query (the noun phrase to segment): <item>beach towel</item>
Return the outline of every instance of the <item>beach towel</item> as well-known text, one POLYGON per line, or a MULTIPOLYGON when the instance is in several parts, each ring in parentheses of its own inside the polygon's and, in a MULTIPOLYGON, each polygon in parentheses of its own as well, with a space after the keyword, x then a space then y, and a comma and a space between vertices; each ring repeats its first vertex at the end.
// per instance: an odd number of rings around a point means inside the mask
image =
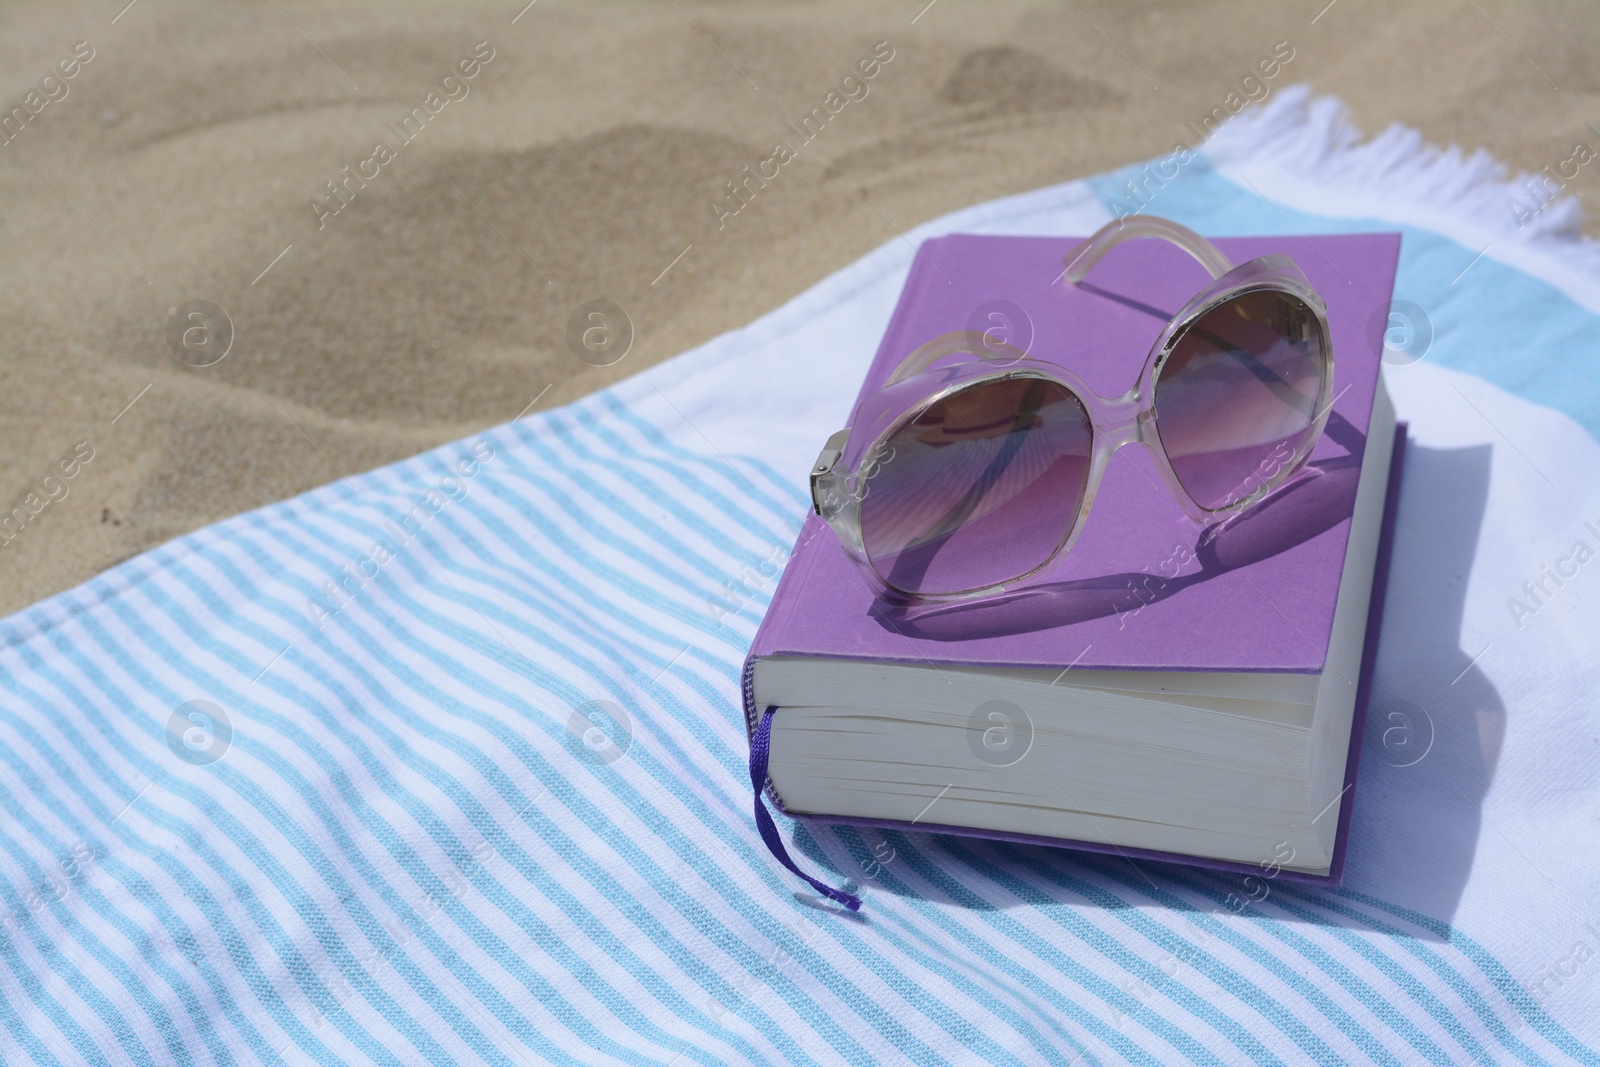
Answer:
POLYGON ((1575 205, 1477 155, 1431 147, 1400 126, 1363 141, 1334 101, 1296 87, 1238 115, 1198 152, 967 208, 902 234, 758 320, 591 396, 188 534, 0 622, 0 1064, 217 1064, 1534 1064, 1600 1063, 1600 249, 1579 236, 1575 205), (949 232, 1082 235, 1131 210, 1166 216, 1208 235, 1403 232, 1395 303, 1371 309, 1396 407, 1411 429, 1344 885, 1336 890, 1029 846, 777 822, 801 864, 865 896, 859 916, 843 913, 776 864, 753 821, 737 673, 807 507, 806 473, 823 439, 843 422, 921 238, 949 232))

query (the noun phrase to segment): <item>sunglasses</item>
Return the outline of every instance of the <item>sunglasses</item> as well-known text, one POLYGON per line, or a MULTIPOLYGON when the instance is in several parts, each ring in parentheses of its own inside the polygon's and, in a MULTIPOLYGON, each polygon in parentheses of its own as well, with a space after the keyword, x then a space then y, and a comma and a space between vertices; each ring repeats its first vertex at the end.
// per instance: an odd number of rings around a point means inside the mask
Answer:
POLYGON ((1213 277, 1161 331, 1134 386, 1121 397, 1099 396, 1068 370, 1033 358, 980 332, 957 332, 935 338, 906 356, 884 387, 861 401, 852 426, 830 436, 810 477, 814 511, 832 526, 845 550, 883 589, 912 599, 977 597, 997 593, 1039 573, 1069 550, 1083 527, 1109 460, 1122 446, 1139 443, 1149 451, 1168 490, 1197 525, 1217 524, 1253 506, 1300 472, 1321 435, 1331 406, 1333 360, 1325 303, 1290 257, 1272 254, 1235 266, 1212 242, 1169 220, 1142 216, 1111 223, 1065 255, 1064 279, 1078 285, 1100 259, 1122 242, 1143 236, 1169 241, 1194 257, 1213 277))

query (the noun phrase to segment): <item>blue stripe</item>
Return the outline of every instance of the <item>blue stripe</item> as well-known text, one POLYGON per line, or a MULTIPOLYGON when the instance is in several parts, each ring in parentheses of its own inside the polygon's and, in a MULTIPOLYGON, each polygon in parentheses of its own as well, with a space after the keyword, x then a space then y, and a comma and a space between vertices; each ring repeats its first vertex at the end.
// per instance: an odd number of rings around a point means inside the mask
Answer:
MULTIPOLYGON (((719 579, 727 576, 727 565, 692 551, 666 527, 645 517, 604 487, 600 478, 590 477, 572 488, 584 494, 584 500, 596 502, 618 515, 632 517, 635 528, 648 535, 650 540, 643 542, 618 537, 601 522, 589 520, 589 509, 578 509, 572 506, 575 497, 567 495, 571 490, 558 490, 556 479, 567 473, 557 454, 542 446, 538 439, 531 436, 524 441, 535 455, 548 461, 557 472, 551 480, 537 476, 531 466, 524 466, 515 473, 541 489, 540 497, 559 500, 572 517, 600 542, 639 558, 654 558, 654 549, 665 548, 672 559, 688 562, 708 578, 719 579)), ((753 562, 758 558, 671 497, 662 496, 653 500, 687 527, 701 533, 735 558, 742 556, 745 562, 753 562)), ((661 568, 662 577, 677 581, 679 572, 661 568)), ((621 473, 625 468, 619 466, 613 473, 621 473)))
MULTIPOLYGON (((1391 935, 1397 944, 1427 966, 1453 989, 1505 1046, 1514 1050, 1521 1048, 1498 1015, 1483 999, 1477 990, 1420 939, 1377 921, 1373 917, 1333 903, 1333 898, 1352 900, 1396 916, 1434 933, 1473 962, 1518 1012, 1523 1020, 1548 1041, 1577 1061, 1600 1067, 1600 1054, 1581 1044, 1531 999, 1524 988, 1512 978, 1499 961, 1465 934, 1444 922, 1349 889, 1341 889, 1327 899, 1314 900, 1318 906, 1359 920, 1376 930, 1391 935)), ((1298 899, 1308 899, 1296 893, 1298 899)))
MULTIPOLYGON (((367 635, 363 630, 352 628, 350 634, 372 658, 372 662, 386 666, 395 677, 407 682, 440 707, 499 736, 510 751, 552 792, 568 803, 583 799, 577 791, 564 787, 566 780, 544 765, 543 759, 503 724, 459 704, 447 694, 437 690, 386 653, 384 643, 367 635)), ((386 713, 431 741, 449 749, 475 768, 515 810, 521 810, 531 799, 514 787, 484 753, 460 740, 456 735, 412 714, 363 668, 352 665, 364 688, 380 697, 386 713)), ((538 885, 545 894, 558 902, 564 914, 602 944, 610 937, 585 905, 573 899, 551 879, 543 876, 536 863, 508 840, 512 852, 506 856, 527 880, 538 885)), ((576 864, 581 858, 584 876, 611 900, 624 900, 627 896, 606 871, 593 863, 578 845, 552 825, 539 830, 565 859, 576 864)), ((732 987, 713 972, 704 973, 704 964, 647 915, 637 917, 655 944, 687 971, 698 969, 718 983, 709 991, 731 999, 732 987)), ((253 586, 241 573, 218 557, 210 561, 255 602, 264 606, 284 620, 306 625, 305 617, 253 586)), ((357 716, 370 729, 392 739, 394 735, 375 718, 362 713, 363 704, 318 670, 313 662, 297 656, 296 665, 340 697, 343 709, 357 716)), ((433 763, 417 755, 396 738, 392 743, 393 754, 413 769, 420 769, 457 796, 458 805, 469 794, 433 763)), ((284 682, 275 671, 262 680, 290 699, 309 700, 284 682)), ((419 647, 408 638, 411 630, 384 616, 380 617, 390 635, 403 635, 414 650, 419 647)), ((271 647, 274 639, 241 624, 242 632, 254 636, 263 649, 271 647)), ((582 813, 584 825, 592 827, 605 822, 592 807, 582 813)), ((259 549, 245 539, 233 542, 260 563, 259 549)), ((764 1032, 782 1039, 782 1030, 763 1016, 764 1032)), ((597 984, 589 991, 604 1003, 608 990, 597 984)), ((633 958, 611 938, 622 960, 633 958)), ((797 1059, 807 1059, 796 1046, 787 1052, 797 1059)), ((642 963, 628 969, 644 978, 642 963)), ((649 869, 642 852, 633 857, 649 869)), ((517 660, 508 658, 500 661, 508 667, 517 660)), ((500 699, 512 707, 517 705, 503 695, 500 699)), ((453 665, 446 672, 460 678, 453 665)), ((482 833, 485 828, 480 821, 473 825, 482 833)), ((699 923, 702 932, 711 933, 705 923, 699 923)), ((697 1012, 687 1011, 685 1017, 696 1018, 697 1012)), ((426 619, 428 613, 420 612, 416 617, 426 619)), ((754 1057, 754 1049, 744 1049, 754 1057)))
MULTIPOLYGON (((660 470, 688 492, 690 501, 707 504, 720 522, 731 518, 748 531, 766 539, 774 536, 769 526, 739 506, 739 495, 763 504, 789 541, 799 532, 798 520, 804 513, 793 501, 779 501, 764 494, 747 491, 752 487, 748 478, 728 459, 721 462, 724 481, 729 473, 738 477, 743 484, 730 486, 736 494, 730 497, 710 481, 693 476, 683 456, 670 457, 664 452, 650 453, 632 446, 583 405, 571 410, 570 415, 614 456, 628 462, 611 465, 602 464, 599 449, 585 446, 581 434, 568 431, 557 438, 588 467, 601 466, 605 473, 623 478, 645 499, 665 507, 691 528, 705 531, 708 538, 723 542, 719 527, 703 518, 707 508, 680 505, 678 495, 661 490, 659 483, 636 472, 634 468, 660 470)), ((730 543, 725 546, 737 552, 743 549, 730 543)), ((605 397, 614 405, 615 397, 605 397)))
MULTIPOLYGON (((9 833, 3 838, 5 851, 29 877, 29 884, 61 926, 85 954, 121 981, 124 989, 146 1012, 150 1026, 162 1036, 170 1050, 178 1051, 173 1042, 176 1032, 170 1017, 150 996, 147 988, 133 979, 131 970, 87 924, 81 922, 57 893, 47 897, 40 891, 48 884, 53 890, 59 879, 34 861, 9 833)), ((6 902, 20 904, 23 921, 38 927, 39 936, 50 941, 58 974, 77 979, 76 991, 86 999, 119 1042, 137 1063, 154 1063, 149 1051, 138 1037, 138 1027, 95 985, 85 989, 88 979, 59 944, 54 933, 47 932, 29 914, 22 897, 7 890, 0 891, 6 902)), ((50 840, 9 790, 0 787, 0 807, 10 812, 25 828, 33 831, 36 844, 50 840)))
MULTIPOLYGON (((1328 934, 1351 948, 1404 990, 1447 1032, 1453 1037, 1480 1063, 1491 1064, 1496 1061, 1437 998, 1390 957, 1372 947, 1362 935, 1347 932, 1332 924, 1325 924, 1328 934)), ((1263 913, 1257 915, 1257 921, 1282 927, 1282 939, 1302 955, 1344 983, 1349 972, 1341 963, 1293 932, 1287 924, 1281 924, 1263 913)), ((1317 917, 1311 909, 1296 907, 1283 899, 1301 897, 1299 891, 1287 883, 1279 888, 1271 907, 1314 923, 1317 917)), ((1502 1041, 1503 1045, 1528 1064, 1547 1064, 1518 1041, 1502 1041)), ((1361 998, 1376 1013, 1384 1009, 1383 1001, 1371 990, 1365 990, 1361 998)), ((1437 1056, 1429 1056, 1434 1063, 1448 1064, 1450 1059, 1441 1051, 1437 1056)), ((1336 913, 1347 909, 1330 908, 1327 902, 1315 902, 1336 913)), ((1409 1022, 1402 1017, 1395 1024, 1409 1022)))
MULTIPOLYGON (((501 647, 436 616, 396 588, 395 597, 412 616, 487 658, 498 662, 513 674, 524 674, 520 666, 531 666, 526 675, 545 691, 560 698, 564 706, 577 706, 585 700, 586 694, 515 655, 506 655, 501 647)), ((536 714, 514 695, 481 676, 463 673, 431 646, 414 640, 410 630, 387 616, 375 600, 367 605, 371 614, 381 620, 394 637, 474 691, 521 713, 553 739, 560 739, 546 717, 536 714)), ((637 794, 621 775, 602 776, 640 821, 650 826, 686 865, 694 866, 685 837, 637 794)), ((666 894, 686 917, 708 933, 715 931, 708 913, 698 903, 688 898, 630 841, 607 838, 614 847, 626 847, 634 867, 654 872, 657 889, 668 888, 666 894)), ((502 724, 450 703, 446 694, 433 689, 424 678, 390 657, 376 644, 367 648, 377 662, 385 662, 393 672, 444 706, 499 733, 505 732, 502 724)), ((876 1003, 852 1003, 850 1007, 883 1034, 932 1058, 934 1054, 876 1003)), ((746 896, 722 871, 702 871, 728 901, 744 902, 746 896)), ((850 1040, 828 1017, 813 1006, 802 1012, 819 1032, 831 1033, 830 1040, 850 1040)), ((307 545, 293 541, 286 531, 274 529, 266 531, 306 558, 322 560, 307 545)), ((650 772, 653 783, 664 789, 673 776, 642 756, 634 760, 650 772)), ((857 956, 880 971, 888 981, 893 975, 876 952, 867 949, 857 956)), ((616 683, 606 671, 590 667, 587 673, 601 686, 610 690, 616 683)), ((417 581, 428 584, 421 567, 409 553, 395 562, 418 570, 417 581)), ((765 914, 742 906, 738 910, 759 927, 765 914)), ((797 989, 784 978, 785 996, 798 1011, 797 989)), ((597 820, 593 814, 584 821, 592 827, 597 820)), ((747 963, 754 958, 749 949, 744 950, 747 963)), ((508 735, 507 742, 515 745, 518 739, 508 735)), ((572 652, 561 645, 554 650, 572 652)))
MULTIPOLYGON (((124 959, 101 940, 90 926, 80 921, 62 901, 54 901, 50 909, 78 943, 121 983, 123 989, 140 1005, 172 1055, 183 1055, 178 1031, 170 1015, 124 959)), ((234 1063, 232 1055, 217 1042, 187 983, 174 983, 175 972, 164 962, 145 954, 145 962, 164 977, 174 992, 183 998, 198 1031, 208 1038, 207 1044, 216 1062, 234 1063)), ((53 856, 70 856, 71 845, 55 837, 31 816, 10 790, 0 784, 0 809, 6 810, 27 830, 35 843, 48 846, 53 856)), ((138 930, 110 906, 92 885, 87 871, 79 879, 69 879, 78 893, 111 926, 138 944, 138 930)), ((24 782, 31 780, 36 787, 35 797, 48 796, 47 788, 8 750, 0 746, 6 761, 24 782)), ((4 838, 6 850, 27 870, 39 870, 20 849, 13 847, 14 838, 7 834, 4 838)), ((132 1026, 127 1026, 123 1044, 134 1044, 132 1026)), ((47 877, 53 882, 57 878, 46 869, 47 877)))
MULTIPOLYGON (((60 950, 29 913, 21 894, 12 892, 8 883, 0 892, 0 903, 17 916, 30 941, 56 978, 67 982, 74 992, 84 1000, 104 1025, 126 1045, 131 1029, 119 1013, 111 1007, 97 987, 90 985, 82 974, 60 950)), ((63 1030, 79 1053, 91 1062, 107 1063, 92 1039, 53 997, 41 997, 42 989, 35 983, 27 983, 34 986, 30 993, 36 1005, 42 1002, 51 1019, 63 1030)), ((11 955, 21 967, 26 967, 21 953, 13 948, 11 955)), ((148 1053, 140 1049, 142 1063, 151 1063, 148 1053)), ((8 935, 6 944, 14 943, 8 935)))
MULTIPOLYGON (((1349 994, 1410 1044, 1434 1063, 1449 1063, 1440 1050, 1405 1019, 1396 1027, 1393 1012, 1368 987, 1335 963, 1333 969, 1326 967, 1327 957, 1311 958, 1349 994)), ((1310 1055, 1322 1062, 1334 1060, 1332 1052, 1296 1020, 1284 1019, 1275 999, 1251 985, 1249 997, 1239 997, 1281 1028, 1287 1024, 1292 1028, 1287 1034, 1310 1055)), ((1026 866, 1048 880, 1082 894, 1104 907, 1121 899, 1078 879, 1067 875, 1054 866, 1028 862, 1026 866)), ((1323 1009, 1325 1015, 1375 1059, 1385 1060, 1388 1054, 1374 1042, 1370 1033, 1327 1000, 1323 1009), (1343 1018, 1336 1021, 1329 1008, 1343 1018)), ((1112 877, 1104 864, 1087 861, 1085 865, 1120 885, 1170 906, 1189 908, 1177 897, 1161 893, 1152 886, 1147 890, 1127 879, 1112 877)), ((1251 953, 1264 963, 1271 959, 1270 970, 1306 995, 1312 990, 1303 983, 1290 980, 1293 970, 1283 966, 1279 958, 1270 954, 1251 953)), ((1278 924, 1263 923, 1258 915, 1253 924, 1278 940, 1290 944, 1309 944, 1278 924)), ((1123 920, 1140 929, 1147 921, 1136 911, 1125 909, 1116 912, 1119 918, 1131 914, 1135 918, 1123 920)), ((1222 902, 1186 878, 1178 883, 1216 903, 1222 902)), ((1019 860, 1023 858, 1013 846, 1001 846, 999 850, 1019 860)), ((1246 941, 1241 937, 1234 943, 1234 933, 1223 928, 1232 943, 1243 945, 1246 941)), ((1218 964, 1202 952, 1200 956, 1208 968, 1218 964)))
MULTIPOLYGON (((1186 913, 1197 927, 1234 947, 1305 998, 1309 1005, 1314 1006, 1346 1036, 1376 1062, 1395 1064, 1400 1063, 1374 1037, 1341 1007, 1295 969, 1238 929, 1212 917, 1212 913, 1200 911, 1181 897, 1150 882, 1142 883, 1120 873, 1117 862, 1085 856, 1076 858, 1075 863, 1093 870, 1100 876, 1166 907, 1186 913)), ((1179 886, 1216 904, 1217 899, 1202 891, 1194 877, 1176 877, 1168 871, 1160 875, 1162 884, 1179 886)), ((1275 929, 1261 928, 1263 933, 1276 937, 1275 929)), ((1379 1011, 1376 1016, 1385 1020, 1389 1012, 1379 1011)))
MULTIPOLYGON (((1264 1046, 1184 985, 1111 940, 1093 924, 1004 869, 991 864, 987 879, 1011 896, 1032 904, 1039 915, 1070 934, 1130 975, 1168 990, 1168 999, 1198 1021, 1210 1026, 1258 1063, 1281 1063, 1264 1046)), ((985 912, 990 921, 1059 969, 1078 965, 1052 944, 1006 917, 998 908, 985 912)), ((1162 1016, 1140 1018, 1140 1026, 1163 1039, 1192 1062, 1217 1062, 1211 1052, 1193 1045, 1191 1037, 1162 1016)), ((972 892, 914 849, 908 852, 908 867, 958 900, 966 900, 972 892)), ((1123 1006, 1137 1007, 1137 1003, 1125 993, 1097 979, 1097 987, 1087 987, 1107 1003, 1115 1005, 1126 1015, 1134 1015, 1123 1006)), ((945 851, 969 870, 979 869, 976 857, 955 838, 942 842, 945 851)), ((1103 893, 1100 905, 1122 903, 1103 893)))
MULTIPOLYGON (((483 487, 539 532, 560 553, 569 560, 569 570, 579 570, 643 606, 659 610, 675 621, 717 640, 726 647, 742 654, 740 642, 723 627, 712 622, 702 609, 689 607, 662 591, 643 584, 598 559, 549 521, 520 494, 496 480, 489 480, 483 487)), ((517 481, 526 483, 546 493, 581 527, 586 535, 592 534, 619 549, 627 549, 601 530, 601 525, 588 520, 569 498, 546 487, 541 479, 517 477, 517 481)), ((646 556, 630 553, 671 584, 691 594, 699 594, 704 605, 704 589, 682 582, 674 571, 646 556)), ((570 588, 582 588, 569 572, 551 574, 570 588)))
MULTIPOLYGON (((604 629, 588 625, 583 607, 595 606, 617 621, 627 621, 638 635, 657 642, 664 648, 673 648, 681 641, 607 598, 594 595, 593 587, 578 587, 587 595, 568 598, 539 578, 540 574, 559 576, 564 568, 487 511, 471 517, 511 552, 513 558, 530 561, 535 567, 514 572, 537 596, 524 595, 504 584, 504 576, 477 569, 461 559, 451 560, 454 571, 515 598, 527 608, 544 611, 558 625, 582 627, 598 648, 622 648, 610 642, 604 629)), ((710 678, 690 673, 695 689, 711 704, 729 709, 728 723, 737 722, 743 715, 726 696, 726 681, 736 677, 743 657, 727 657, 691 643, 683 649, 716 673, 710 678)), ((664 689, 662 694, 677 722, 690 729, 716 756, 723 769, 736 779, 743 766, 743 755, 726 746, 707 724, 694 717, 664 689)), ((448 529, 477 559, 498 559, 501 555, 477 539, 450 508, 436 518, 440 526, 448 529)), ((353 518, 331 517, 337 523, 370 538, 383 532, 353 518)), ((673 662, 663 656, 652 656, 635 641, 628 646, 635 655, 644 654, 664 668, 673 662)), ((617 657, 617 666, 635 678, 644 674, 627 657, 617 657)), ((743 823, 746 805, 742 796, 735 802, 730 795, 730 810, 743 823)), ((732 648, 746 638, 730 635, 732 648)), ((518 615, 500 621, 518 622, 518 615)))
MULTIPOLYGON (((112 848, 87 825, 70 815, 71 807, 63 805, 60 809, 83 839, 97 851, 96 862, 121 883, 138 901, 155 915, 172 944, 195 943, 194 935, 167 903, 164 896, 156 891, 143 876, 121 862, 112 848)), ((42 739, 27 721, 0 708, 6 722, 20 733, 47 764, 52 774, 83 799, 86 807, 101 817, 103 826, 109 826, 115 814, 99 803, 92 792, 83 786, 68 762, 42 739)), ((222 981, 208 962, 197 968, 215 1000, 222 1005, 229 1019, 258 1056, 265 1059, 272 1051, 271 1047, 235 1006, 222 981)), ((80 752, 101 781, 120 781, 102 761, 92 746, 85 746, 80 752)), ((38 795, 49 796, 48 789, 8 750, 9 760, 21 776, 36 783, 38 795)), ((141 842, 139 851, 148 857, 157 854, 148 844, 141 842)), ((150 946, 149 956, 155 961, 161 961, 160 953, 150 946)), ((129 785, 124 791, 131 796, 138 792, 129 785)), ((125 841, 134 839, 132 834, 123 834, 125 841)), ((211 1016, 203 1015, 208 1027, 211 1016)))
MULTIPOLYGON (((241 695, 161 641, 151 645, 170 662, 183 662, 187 675, 203 680, 210 692, 224 694, 232 707, 245 711, 316 759, 332 777, 344 801, 422 889, 442 901, 449 915, 485 954, 514 974, 549 1007, 555 991, 467 908, 461 907, 445 885, 371 808, 338 765, 317 743, 291 722, 241 695)), ((433 933, 431 926, 401 901, 391 885, 379 876, 316 793, 286 762, 264 747, 253 753, 277 771, 343 847, 343 854, 399 914, 412 916, 420 935, 433 933)), ((460 869, 469 850, 420 799, 397 784, 383 761, 338 724, 338 716, 325 716, 324 723, 355 753, 386 795, 400 802, 460 869)), ((433 763, 419 757, 405 762, 426 772, 430 781, 445 788, 487 840, 500 839, 500 855, 520 854, 513 841, 462 786, 433 763)), ((196 647, 214 655, 248 675, 253 661, 233 648, 206 636, 207 632, 151 583, 138 590, 188 634, 196 647)), ((552 1054, 556 1051, 491 986, 463 963, 450 969, 488 1003, 496 1004, 495 1017, 530 1044, 552 1054)), ((513 898, 490 875, 483 893, 546 949, 565 949, 536 915, 513 898)), ((557 1013, 570 1028, 592 1046, 630 1062, 645 1062, 568 1006, 557 1013)), ((470 1035, 452 1004, 435 989, 424 987, 425 978, 402 953, 407 977, 415 989, 447 1019, 456 1014, 458 1033, 470 1035)), ((215 613, 227 610, 215 593, 183 565, 172 564, 167 572, 190 588, 215 613)), ((262 681, 310 713, 319 710, 315 698, 273 674, 262 681)), ((313 669, 306 671, 340 698, 343 710, 354 710, 363 705, 334 680, 313 669)), ((615 991, 586 982, 592 994, 615 1010, 628 1007, 615 991)), ((362 716, 364 724, 392 739, 392 753, 403 758, 406 746, 370 717, 362 716)), ((268 648, 272 638, 240 620, 235 627, 268 648)), ((360 918, 373 940, 387 939, 387 932, 364 912, 360 918)), ((426 938, 436 957, 450 966, 452 954, 441 950, 442 938, 426 938)), ((335 873, 329 886, 343 899, 347 888, 335 873)), ((554 954, 569 956, 569 971, 580 960, 569 951, 554 954)), ((477 766, 488 766, 488 759, 475 749, 477 766)), ((252 599, 260 604, 266 600, 252 589, 252 599)), ((493 1050, 474 1041, 486 1055, 493 1050)))
MULTIPOLYGON (((308 1043, 320 1062, 331 1065, 340 1062, 318 1041, 310 1040, 298 1018, 286 1010, 271 981, 260 972, 252 955, 243 949, 244 940, 212 893, 167 848, 150 845, 126 829, 126 824, 107 815, 107 829, 115 827, 118 837, 161 866, 183 889, 188 898, 202 909, 208 922, 255 993, 285 1031, 303 1036, 299 1045, 304 1052, 308 1043)), ((106 738, 133 764, 160 773, 160 768, 147 762, 121 740, 113 725, 103 721, 90 700, 62 678, 28 647, 18 646, 23 659, 58 692, 87 717, 96 721, 101 736, 106 738)), ((88 659, 77 659, 77 651, 58 630, 48 636, 65 661, 72 662, 99 691, 111 695, 118 694, 88 659)), ((166 814, 153 812, 145 816, 191 845, 202 840, 200 834, 187 824, 166 814)), ((51 703, 20 683, 15 690, 45 716, 51 713, 51 703)), ((227 865, 217 866, 214 855, 207 855, 208 865, 232 885, 243 886, 243 881, 227 865)), ((88 806, 104 811, 89 791, 78 789, 88 806)), ((199 944, 187 931, 184 940, 174 939, 174 944, 199 944)), ((198 798, 192 795, 185 797, 192 805, 198 798)), ((276 943, 282 944, 281 930, 276 943)), ((142 771, 148 779, 155 775, 142 771)))
MULTIPOLYGON (((1160 1063, 1118 1031, 1111 1029, 1075 1001, 1065 997, 1054 986, 995 946, 990 939, 978 936, 950 918, 938 904, 909 887, 896 876, 890 875, 884 881, 898 890, 895 894, 905 906, 914 909, 921 920, 938 926, 985 962, 1022 982, 1103 1042, 1115 1048, 1123 1058, 1135 1063, 1155 1065, 1160 1063)), ((1069 962, 1070 966, 1060 968, 1050 977, 1070 981, 1087 992, 1103 992, 1109 986, 1101 979, 1069 962)), ((794 842, 811 857, 821 863, 824 854, 811 826, 801 823, 794 828, 794 842)), ((943 884, 937 888, 949 899, 962 904, 970 911, 988 911, 990 905, 965 886, 956 885, 956 892, 948 892, 943 884)), ((1011 933, 1008 938, 1021 949, 1027 939, 1011 933)), ((1045 957, 1030 947, 1028 951, 1046 963, 1045 957)), ((838 840, 845 841, 845 830, 836 831, 838 840)))
POLYGON ((17 1011, 8 997, 0 997, 0 1021, 20 1046, 26 1049, 35 1064, 49 1065, 49 1067, 61 1067, 60 1062, 44 1045, 34 1030, 17 1011))

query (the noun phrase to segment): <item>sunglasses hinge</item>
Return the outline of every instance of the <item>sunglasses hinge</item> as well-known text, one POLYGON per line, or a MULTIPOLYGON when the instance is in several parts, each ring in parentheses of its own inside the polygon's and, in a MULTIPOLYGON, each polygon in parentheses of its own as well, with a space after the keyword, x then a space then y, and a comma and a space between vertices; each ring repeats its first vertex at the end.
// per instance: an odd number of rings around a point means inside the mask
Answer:
POLYGON ((825 518, 824 500, 837 495, 839 478, 834 469, 842 457, 850 437, 851 429, 847 427, 832 434, 825 443, 811 471, 810 484, 814 513, 825 518))

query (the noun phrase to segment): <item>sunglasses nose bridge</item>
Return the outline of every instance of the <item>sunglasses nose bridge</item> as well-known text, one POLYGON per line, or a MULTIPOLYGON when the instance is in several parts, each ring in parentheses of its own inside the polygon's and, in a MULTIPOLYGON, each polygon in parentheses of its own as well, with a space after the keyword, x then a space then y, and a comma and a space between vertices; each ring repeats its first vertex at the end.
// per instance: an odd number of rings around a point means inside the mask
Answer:
POLYGON ((1129 444, 1141 443, 1145 440, 1148 417, 1135 393, 1130 393, 1110 401, 1101 397, 1094 420, 1096 432, 1100 439, 1101 447, 1113 452, 1129 444))

